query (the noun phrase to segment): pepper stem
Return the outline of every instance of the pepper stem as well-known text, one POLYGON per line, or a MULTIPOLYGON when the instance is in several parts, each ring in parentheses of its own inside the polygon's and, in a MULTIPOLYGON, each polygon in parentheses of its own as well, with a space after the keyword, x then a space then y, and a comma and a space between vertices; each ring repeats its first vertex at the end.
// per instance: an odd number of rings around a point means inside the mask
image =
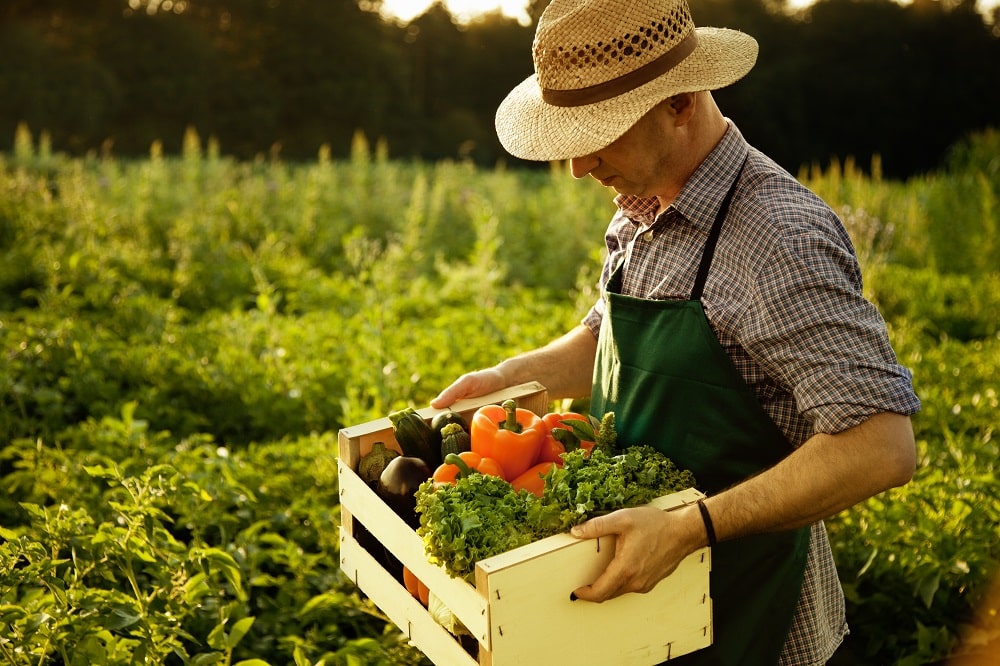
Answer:
POLYGON ((522 426, 516 421, 516 403, 513 399, 508 399, 501 404, 506 413, 506 419, 498 424, 500 429, 508 430, 519 434, 522 430, 522 426))
POLYGON ((473 471, 463 459, 457 453, 449 453, 444 459, 443 463, 452 464, 459 468, 458 478, 465 478, 471 475, 473 471))

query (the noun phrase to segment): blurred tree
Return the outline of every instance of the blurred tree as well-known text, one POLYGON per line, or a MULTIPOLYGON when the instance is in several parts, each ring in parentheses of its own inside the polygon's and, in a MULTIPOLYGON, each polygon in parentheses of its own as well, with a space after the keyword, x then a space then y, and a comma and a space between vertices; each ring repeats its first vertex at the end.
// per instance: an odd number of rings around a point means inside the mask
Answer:
POLYGON ((123 89, 122 100, 110 126, 105 128, 116 149, 131 154, 146 152, 153 141, 160 140, 171 150, 179 150, 185 128, 193 125, 206 134, 211 131, 216 75, 223 69, 220 56, 193 23, 173 16, 152 15, 142 12, 107 19, 98 25, 92 42, 89 46, 123 89))
MULTIPOLYGON (((400 55, 390 40, 396 33, 373 13, 362 11, 355 2, 315 2, 311 0, 271 0, 261 3, 260 13, 251 19, 259 22, 252 30, 260 36, 243 47, 259 57, 260 67, 272 82, 282 106, 278 120, 279 141, 294 155, 315 154, 321 144, 328 143, 340 154, 347 154, 354 131, 360 128, 373 135, 384 134, 393 124, 392 113, 407 113, 406 98, 395 95, 404 81, 400 55)), ((234 30, 235 35, 243 35, 242 30, 234 30)))
POLYGON ((691 4, 697 24, 741 29, 756 37, 760 45, 758 64, 745 80, 715 93, 725 112, 733 117, 749 140, 794 172, 802 165, 852 157, 863 167, 879 154, 885 176, 903 177, 938 167, 948 146, 972 130, 1000 124, 1000 85, 1000 41, 969 0, 954 2, 921 0, 907 7, 888 0, 821 0, 800 12, 790 12, 783 0, 700 0, 691 4))
POLYGON ((469 25, 464 34, 465 39, 464 50, 467 65, 460 85, 470 92, 468 106, 480 121, 481 133, 472 149, 471 155, 480 163, 492 163, 499 159, 512 159, 502 148, 496 136, 494 120, 496 109, 509 91, 534 72, 531 51, 533 28, 523 26, 511 19, 494 12, 469 25))
POLYGON ((440 0, 436 0, 426 11, 410 22, 406 29, 404 54, 410 64, 411 86, 410 91, 415 104, 414 133, 411 137, 413 147, 422 155, 430 159, 455 156, 457 147, 445 137, 450 133, 447 123, 454 120, 452 110, 462 106, 462 98, 468 98, 468 91, 454 84, 457 71, 464 66, 463 59, 455 56, 462 52, 462 37, 457 23, 440 0))
POLYGON ((531 26, 537 25, 539 18, 546 7, 550 4, 551 0, 528 0, 526 7, 527 14, 531 19, 531 26))
MULTIPOLYGON (((348 155, 354 131, 386 140, 394 156, 430 159, 462 157, 486 164, 508 158, 496 141, 492 115, 503 96, 533 70, 530 51, 534 29, 495 13, 460 26, 439 0, 408 25, 381 19, 381 0, 73 0, 5 0, 0 9, 0 151, 11 146, 18 121, 51 134, 55 149, 81 153, 111 138, 119 154, 145 154, 152 139, 163 140, 168 151, 179 149, 186 126, 219 138, 223 151, 244 158, 279 147, 286 158, 313 158, 323 142, 338 156, 348 155)), ((947 147, 972 131, 1000 124, 1000 29, 977 12, 974 0, 919 0, 905 7, 890 0, 820 0, 808 9, 791 11, 787 0, 691 0, 696 23, 745 30, 761 43, 758 64, 745 80, 716 93, 722 106, 739 124, 747 138, 793 172, 803 164, 853 156, 862 165, 879 153, 886 175, 901 177, 937 167, 947 147)), ((530 0, 526 9, 535 22, 549 0, 530 0)))
POLYGON ((864 165, 873 154, 881 154, 885 174, 898 177, 938 168, 947 147, 970 131, 1000 122, 1000 41, 993 36, 972 4, 964 3, 953 7, 935 0, 921 0, 907 7, 885 0, 821 0, 810 9, 798 41, 809 55, 808 68, 800 74, 802 111, 808 116, 814 137, 806 157, 816 161, 853 155, 864 165))
POLYGON ((12 140, 16 126, 26 121, 33 130, 49 132, 55 147, 81 152, 94 147, 93 137, 102 135, 108 130, 121 103, 122 90, 112 73, 86 53, 77 51, 73 46, 77 41, 73 32, 45 22, 24 21, 0 24, 0 129, 5 139, 12 140))

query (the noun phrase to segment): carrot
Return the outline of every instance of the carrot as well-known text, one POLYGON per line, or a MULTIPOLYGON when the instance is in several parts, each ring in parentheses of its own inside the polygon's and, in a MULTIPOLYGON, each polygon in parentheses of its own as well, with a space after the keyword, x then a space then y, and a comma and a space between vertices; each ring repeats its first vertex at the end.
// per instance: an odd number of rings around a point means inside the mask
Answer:
POLYGON ((404 586, 409 593, 415 598, 419 598, 419 586, 420 584, 418 579, 408 567, 404 566, 403 569, 403 578, 404 586))

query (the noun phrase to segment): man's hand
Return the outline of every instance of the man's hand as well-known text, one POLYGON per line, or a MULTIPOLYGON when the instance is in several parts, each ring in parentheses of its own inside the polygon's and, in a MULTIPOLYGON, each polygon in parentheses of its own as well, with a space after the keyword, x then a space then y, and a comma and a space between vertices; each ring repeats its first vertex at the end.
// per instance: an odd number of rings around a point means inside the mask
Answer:
POLYGON ((592 538, 616 535, 615 555, 603 573, 592 584, 573 590, 578 599, 600 602, 631 592, 645 593, 651 591, 659 581, 672 573, 686 556, 707 544, 707 538, 697 507, 686 507, 669 512, 650 507, 640 507, 620 510, 594 518, 572 528, 571 535, 580 538, 592 538))
POLYGON ((458 399, 476 397, 507 388, 508 382, 496 367, 464 374, 457 379, 430 401, 430 405, 435 408, 442 409, 454 404, 458 399))
POLYGON ((578 325, 561 337, 538 349, 521 354, 506 360, 493 367, 464 374, 430 401, 431 406, 439 409, 448 407, 460 399, 477 397, 530 381, 537 381, 547 388, 550 399, 565 398, 574 398, 590 394, 597 346, 597 339, 584 325, 578 325))

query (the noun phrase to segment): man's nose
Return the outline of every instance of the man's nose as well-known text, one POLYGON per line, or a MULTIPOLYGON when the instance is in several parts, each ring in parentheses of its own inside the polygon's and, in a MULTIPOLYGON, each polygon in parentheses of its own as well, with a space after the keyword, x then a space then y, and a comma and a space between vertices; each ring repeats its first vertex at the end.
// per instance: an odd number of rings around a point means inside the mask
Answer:
POLYGON ((570 159, 571 172, 574 178, 580 179, 589 174, 592 170, 598 166, 600 160, 593 154, 570 159))

